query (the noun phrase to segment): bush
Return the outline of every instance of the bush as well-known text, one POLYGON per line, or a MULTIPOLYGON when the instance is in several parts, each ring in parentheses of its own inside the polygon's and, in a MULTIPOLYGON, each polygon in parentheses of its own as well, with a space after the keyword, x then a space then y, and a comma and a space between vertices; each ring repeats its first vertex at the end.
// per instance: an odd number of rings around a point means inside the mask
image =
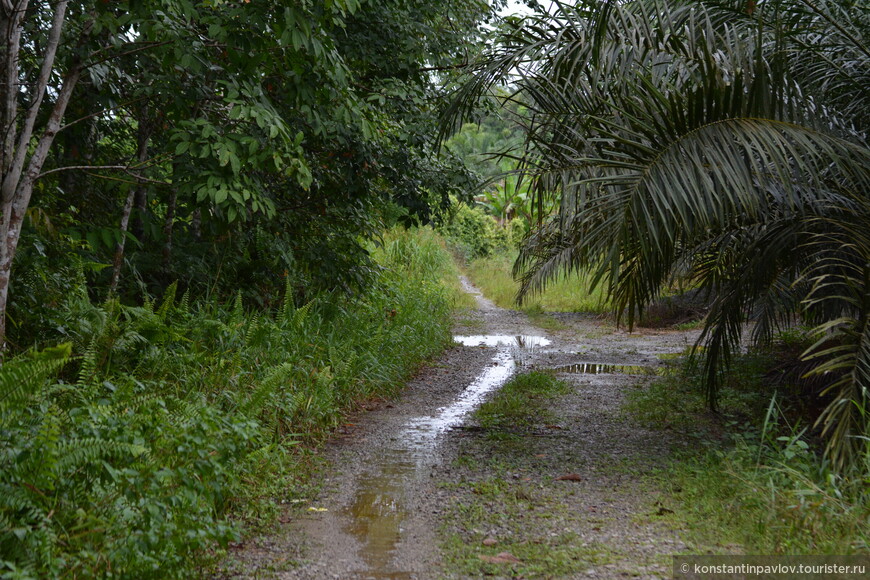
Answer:
POLYGON ((466 262, 477 258, 489 256, 497 253, 516 249, 523 234, 523 227, 520 221, 515 220, 502 227, 494 217, 485 213, 481 208, 476 207, 472 208, 462 204, 457 206, 455 211, 451 217, 440 229, 453 250, 466 262))

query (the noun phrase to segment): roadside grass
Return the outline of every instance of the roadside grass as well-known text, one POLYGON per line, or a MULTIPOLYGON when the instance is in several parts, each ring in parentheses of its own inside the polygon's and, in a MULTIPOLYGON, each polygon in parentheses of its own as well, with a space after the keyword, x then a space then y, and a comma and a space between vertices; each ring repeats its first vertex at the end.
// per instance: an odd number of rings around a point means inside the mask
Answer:
POLYGON ((177 295, 174 284, 160 300, 147 299, 139 307, 91 300, 83 279, 56 311, 60 336, 45 340, 51 347, 5 361, 0 371, 0 576, 22 578, 84 577, 187 578, 223 560, 227 544, 274 519, 284 505, 308 498, 317 490, 318 447, 347 414, 369 400, 394 396, 412 373, 450 344, 452 308, 457 292, 455 265, 438 237, 426 230, 393 230, 372 252, 381 268, 369 289, 358 294, 322 293, 299 305, 290 298, 274 310, 245 310, 241 297, 222 303, 177 295))
MULTIPOLYGON (((609 313, 609 303, 605 295, 601 284, 593 291, 589 291, 591 275, 574 273, 554 280, 543 292, 529 296, 524 304, 520 309, 528 313, 539 316, 546 312, 572 312, 609 313)), ((509 309, 518 309, 515 300, 519 285, 510 275, 516 256, 516 251, 473 260, 465 267, 468 277, 490 299, 498 306, 509 309)))
POLYGON ((821 459, 818 435, 793 407, 787 387, 780 385, 778 394, 764 370, 774 366, 769 353, 745 355, 736 360, 723 388, 719 414, 715 416, 706 411, 696 368, 688 363, 678 372, 628 394, 623 410, 648 428, 670 430, 687 443, 675 451, 673 462, 653 476, 665 495, 667 503, 677 506, 671 520, 674 526, 689 531, 685 538, 696 552, 764 554, 839 554, 870 553, 870 489, 867 471, 837 475, 821 459))

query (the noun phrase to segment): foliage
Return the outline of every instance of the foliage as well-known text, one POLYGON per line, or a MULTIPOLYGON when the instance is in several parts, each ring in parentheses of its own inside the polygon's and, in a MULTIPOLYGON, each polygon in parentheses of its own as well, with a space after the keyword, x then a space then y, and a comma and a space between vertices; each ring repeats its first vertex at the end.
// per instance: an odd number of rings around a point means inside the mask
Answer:
POLYGON ((459 159, 434 150, 437 109, 444 85, 479 33, 478 24, 492 17, 498 7, 479 0, 463 3, 386 0, 303 3, 274 0, 251 2, 150 0, 142 2, 28 2, 12 0, 0 12, 7 47, 0 64, 11 83, 0 116, 4 130, 2 176, 6 190, 21 189, 19 198, 4 194, 4 203, 16 208, 0 225, 9 241, 0 250, 0 335, 6 310, 6 284, 11 280, 12 343, 22 348, 31 343, 45 317, 33 315, 28 293, 33 276, 50 281, 49 294, 63 294, 70 258, 113 266, 86 272, 93 296, 118 295, 129 305, 145 290, 160 295, 174 280, 197 296, 218 294, 223 298, 243 287, 245 304, 272 307, 281 300, 287 270, 296 296, 304 301, 320 291, 360 289, 376 277, 376 268, 364 246, 389 224, 433 221, 447 207, 451 196, 461 198, 471 189, 471 176, 459 159), (10 160, 25 157, 27 171, 17 171, 10 160), (14 267, 26 281, 8 274, 20 244, 14 267))
POLYGON ((439 228, 439 232, 443 235, 454 250, 463 261, 467 261, 514 249, 522 234, 521 224, 510 222, 503 227, 491 216, 478 207, 470 207, 464 204, 460 204, 455 207, 450 216, 439 228))
POLYGON ((706 413, 698 362, 686 357, 681 366, 674 363, 668 376, 630 392, 622 409, 649 429, 668 429, 683 445, 660 475, 674 502, 680 504, 676 517, 690 532, 688 539, 701 551, 736 543, 747 553, 775 554, 864 553, 870 549, 868 519, 866 447, 859 462, 846 472, 835 470, 832 463, 820 456, 820 430, 809 427, 798 384, 773 380, 771 370, 795 340, 793 332, 779 337, 776 349, 740 355, 724 376, 721 394, 721 415, 706 413))
POLYGON ((95 304, 82 286, 75 286, 58 308, 55 340, 62 336, 68 343, 8 360, 0 369, 0 571, 4 577, 186 577, 202 562, 205 551, 240 537, 241 521, 274 511, 268 505, 299 493, 299 470, 286 466, 298 442, 316 443, 338 423, 343 413, 363 399, 394 394, 415 367, 449 343, 449 297, 438 278, 449 270, 450 256, 433 235, 391 231, 383 248, 375 251, 380 271, 367 293, 349 297, 336 293, 322 293, 300 306, 294 305, 290 286, 283 304, 269 311, 247 311, 240 296, 227 303, 195 303, 171 285, 161 300, 129 307, 114 299, 95 304))
MULTIPOLYGON (((592 288, 592 274, 572 273, 550 282, 547 288, 522 304, 519 308, 528 313, 540 311, 551 312, 586 312, 603 314, 609 312, 610 306, 601 287, 592 288)), ((468 263, 465 269, 472 282, 490 299, 502 308, 516 308, 515 298, 520 284, 511 276, 511 267, 517 255, 514 250, 476 259, 468 263)))
POLYGON ((567 271, 595 270, 595 281, 606 284, 616 310, 632 325, 675 278, 708 294, 713 301, 700 342, 705 346, 707 402, 716 409, 721 371, 739 345, 746 319, 754 318, 753 339, 762 344, 797 317, 815 327, 819 342, 804 356, 817 364, 812 372, 829 379, 830 406, 820 420, 828 437, 827 455, 840 469, 857 460, 868 430, 867 391, 870 380, 870 291, 867 287, 870 245, 865 226, 870 220, 870 150, 867 146, 867 81, 870 70, 866 5, 849 0, 744 2, 689 0, 636 0, 628 2, 555 2, 555 10, 518 23, 508 22, 455 100, 451 119, 462 119, 495 82, 510 78, 530 110, 522 168, 529 174, 535 196, 558 195, 559 213, 526 239, 516 265, 521 298, 567 271))

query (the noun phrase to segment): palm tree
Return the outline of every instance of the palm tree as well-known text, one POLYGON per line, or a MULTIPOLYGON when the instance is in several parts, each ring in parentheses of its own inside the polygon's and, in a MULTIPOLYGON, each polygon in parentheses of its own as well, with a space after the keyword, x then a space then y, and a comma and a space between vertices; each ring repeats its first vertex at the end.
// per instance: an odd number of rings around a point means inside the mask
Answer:
POLYGON ((557 191, 560 211, 527 238, 514 269, 521 281, 520 300, 565 271, 593 269, 596 280, 608 285, 616 310, 631 324, 674 278, 686 279, 708 293, 713 302, 700 342, 704 345, 708 402, 715 409, 719 374, 740 342, 748 317, 755 319, 751 338, 762 344, 797 317, 815 325, 819 340, 804 356, 817 363, 813 372, 829 378, 830 403, 820 420, 828 439, 827 456, 840 469, 867 451, 870 351, 870 154, 867 143, 870 105, 870 15, 865 3, 855 0, 638 0, 602 2, 579 0, 575 6, 557 2, 556 10, 505 29, 454 100, 448 118, 461 120, 497 81, 509 80, 531 110, 523 166, 535 191, 557 191))

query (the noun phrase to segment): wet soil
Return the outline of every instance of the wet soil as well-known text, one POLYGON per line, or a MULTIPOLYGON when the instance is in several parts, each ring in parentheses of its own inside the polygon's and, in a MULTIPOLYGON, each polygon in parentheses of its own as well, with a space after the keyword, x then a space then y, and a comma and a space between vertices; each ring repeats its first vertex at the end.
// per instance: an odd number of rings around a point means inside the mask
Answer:
POLYGON ((616 329, 599 317, 580 314, 558 314, 561 330, 548 333, 531 325, 524 313, 498 309, 465 281, 467 291, 477 294, 479 309, 463 316, 455 331, 460 342, 411 380, 400 398, 353 417, 326 450, 328 465, 319 495, 291 508, 276 532, 235 547, 227 574, 234 577, 419 579, 472 577, 481 575, 516 576, 521 564, 487 564, 485 559, 509 547, 516 552, 534 544, 551 543, 555 554, 572 559, 572 565, 526 570, 526 577, 670 577, 669 556, 685 548, 673 526, 656 518, 671 511, 660 504, 644 475, 663 463, 678 442, 638 427, 619 410, 625 391, 647 383, 663 363, 660 356, 682 351, 695 340, 695 333, 656 329, 631 333, 616 329), (486 396, 522 368, 550 368, 574 386, 571 393, 551 403, 558 424, 536 426, 512 443, 492 439, 475 426, 469 414, 486 396), (477 526, 465 507, 480 505, 479 482, 498 482, 512 501, 489 498, 489 511, 518 512, 498 523, 484 516, 477 526))

